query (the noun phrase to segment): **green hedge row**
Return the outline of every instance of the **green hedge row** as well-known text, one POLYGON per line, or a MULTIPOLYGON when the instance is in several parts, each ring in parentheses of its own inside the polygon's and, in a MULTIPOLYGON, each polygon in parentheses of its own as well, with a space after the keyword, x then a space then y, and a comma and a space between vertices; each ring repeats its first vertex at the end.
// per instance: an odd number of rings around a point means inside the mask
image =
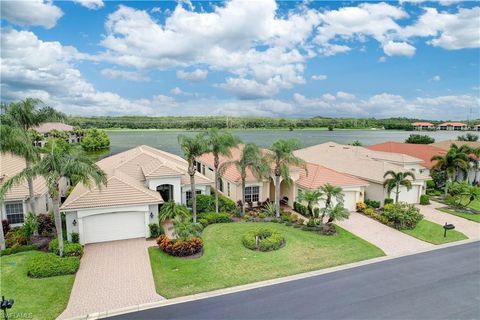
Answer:
POLYGON ((47 253, 45 254, 40 254, 37 256, 31 258, 28 262, 27 268, 28 272, 28 276, 35 278, 43 278, 71 274, 75 274, 80 266, 80 257, 60 257, 52 253, 47 253))

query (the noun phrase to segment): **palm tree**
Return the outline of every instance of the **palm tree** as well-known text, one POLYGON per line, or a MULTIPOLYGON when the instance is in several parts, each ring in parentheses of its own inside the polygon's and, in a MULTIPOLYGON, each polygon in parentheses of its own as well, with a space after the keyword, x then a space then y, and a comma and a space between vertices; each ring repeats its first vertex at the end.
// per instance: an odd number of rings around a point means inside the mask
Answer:
POLYGON ((220 165, 219 158, 220 155, 228 157, 232 156, 231 155, 231 148, 235 147, 240 143, 240 139, 236 137, 229 132, 220 132, 217 128, 213 128, 206 132, 206 139, 208 144, 209 152, 213 153, 214 159, 214 170, 215 180, 214 184, 215 202, 215 212, 218 213, 219 211, 218 198, 218 183, 220 178, 218 170, 220 165))
POLYGON ((477 200, 480 199, 480 189, 479 187, 468 185, 470 186, 466 189, 464 194, 463 195, 468 201, 468 203, 462 207, 468 207, 472 202, 477 200))
POLYGON ((478 173, 480 169, 480 147, 478 148, 473 148, 471 154, 473 155, 471 156, 472 168, 473 168, 475 172, 474 176, 473 185, 477 185, 478 181, 478 173))
POLYGON ((406 171, 408 172, 397 172, 390 170, 384 173, 384 179, 383 186, 387 188, 388 195, 395 189, 395 202, 397 203, 399 202, 400 186, 405 186, 409 191, 412 187, 412 181, 415 180, 415 176, 412 172, 406 171), (410 176, 411 180, 409 178, 410 176))
POLYGON ((342 204, 343 206, 344 201, 344 197, 343 190, 341 187, 335 186, 329 183, 326 184, 320 187, 320 191, 322 195, 322 199, 325 203, 325 208, 321 211, 323 211, 321 219, 323 223, 323 219, 327 213, 328 212, 326 211, 331 209, 333 205, 333 200, 335 200, 338 204, 342 204))
POLYGON ((313 206, 317 204, 321 200, 323 195, 321 191, 319 190, 306 190, 301 192, 298 196, 297 201, 302 202, 306 202, 310 215, 315 218, 314 213, 313 206))
POLYGON ((292 152, 299 147, 299 141, 291 139, 287 140, 280 139, 273 143, 270 149, 272 151, 265 155, 267 161, 274 164, 275 199, 276 213, 276 218, 280 217, 280 184, 283 179, 287 185, 291 185, 290 171, 289 167, 292 166, 303 167, 306 171, 306 165, 303 159, 296 157, 292 152))
POLYGON ((248 169, 257 179, 263 179, 269 171, 269 167, 267 162, 266 162, 262 152, 254 143, 249 143, 244 146, 240 158, 236 160, 233 160, 222 163, 219 168, 219 172, 222 173, 230 166, 235 166, 240 173, 241 178, 242 200, 242 215, 245 215, 245 199, 244 195, 247 175, 248 169))
POLYGON ((192 137, 191 136, 181 135, 180 134, 178 138, 180 146, 185 156, 188 163, 188 173, 190 177, 191 191, 192 209, 193 223, 196 223, 196 188, 195 184, 196 162, 196 158, 208 151, 208 147, 207 142, 204 138, 203 134, 198 134, 192 137))
POLYGON ((169 200, 163 204, 161 209, 159 213, 159 222, 163 222, 167 220, 177 218, 175 217, 188 218, 191 216, 190 212, 186 206, 179 204, 178 204, 173 200, 169 200))
POLYGON ((449 184, 455 180, 458 174, 458 170, 468 170, 470 160, 468 154, 464 152, 466 150, 458 148, 454 143, 449 150, 445 155, 437 155, 432 157, 430 161, 436 161, 431 170, 436 170, 440 172, 445 172, 446 180, 444 192, 444 196, 446 197, 448 193, 449 184))
POLYGON ((350 213, 349 212, 346 208, 344 208, 342 203, 338 203, 333 207, 327 210, 327 214, 329 218, 326 224, 331 225, 334 221, 339 220, 343 220, 348 218, 350 213))
POLYGON ((28 178, 32 179, 41 175, 46 180, 49 195, 52 200, 60 254, 63 255, 63 239, 62 224, 60 210, 60 181, 64 178, 77 181, 89 187, 94 183, 99 186, 106 184, 106 175, 96 164, 82 153, 75 152, 69 145, 62 141, 50 140, 46 147, 46 153, 37 162, 26 168, 14 176, 5 181, 0 190, 0 201, 4 198, 6 192, 15 185, 28 178))

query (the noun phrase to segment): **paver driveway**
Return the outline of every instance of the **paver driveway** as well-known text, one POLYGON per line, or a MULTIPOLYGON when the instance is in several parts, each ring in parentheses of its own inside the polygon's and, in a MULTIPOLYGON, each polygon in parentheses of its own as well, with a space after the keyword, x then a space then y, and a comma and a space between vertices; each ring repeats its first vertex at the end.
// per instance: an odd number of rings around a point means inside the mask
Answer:
POLYGON ((154 242, 147 242, 144 238, 108 242, 86 245, 84 254, 82 258, 80 268, 77 274, 67 308, 58 319, 66 319, 87 314, 126 307, 139 304, 158 301, 164 299, 156 293, 147 250, 154 242))

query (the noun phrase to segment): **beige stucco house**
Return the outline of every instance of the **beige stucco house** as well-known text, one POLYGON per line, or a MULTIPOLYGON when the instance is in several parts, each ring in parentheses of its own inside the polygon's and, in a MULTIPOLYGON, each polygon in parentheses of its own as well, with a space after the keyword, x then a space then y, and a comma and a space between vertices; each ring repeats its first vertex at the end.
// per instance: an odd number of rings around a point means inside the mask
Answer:
POLYGON ((435 125, 429 122, 414 122, 416 123, 412 123, 412 125, 415 131, 416 130, 420 131, 427 130, 433 130, 435 129, 435 125))
POLYGON ((77 135, 74 131, 74 127, 70 125, 64 123, 58 122, 46 122, 32 128, 44 137, 44 140, 38 142, 39 146, 44 147, 47 141, 48 136, 50 132, 54 130, 67 133, 67 140, 68 143, 79 143, 81 138, 81 137, 77 135))

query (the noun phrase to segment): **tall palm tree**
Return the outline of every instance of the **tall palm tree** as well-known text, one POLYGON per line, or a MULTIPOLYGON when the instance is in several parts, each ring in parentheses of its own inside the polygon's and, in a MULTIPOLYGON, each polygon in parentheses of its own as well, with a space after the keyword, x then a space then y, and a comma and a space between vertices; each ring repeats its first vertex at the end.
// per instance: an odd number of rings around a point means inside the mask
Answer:
POLYGON ((319 202, 322 198, 323 194, 320 190, 306 190, 299 193, 297 200, 300 202, 306 202, 310 215, 315 218, 314 215, 314 211, 313 206, 319 202))
POLYGON ((46 153, 35 163, 21 171, 16 175, 6 180, 0 189, 0 200, 2 200, 6 192, 15 185, 23 181, 28 178, 34 178, 40 176, 44 177, 47 185, 49 195, 52 200, 60 254, 63 255, 63 239, 62 224, 60 210, 60 181, 64 178, 77 181, 89 187, 94 183, 100 187, 106 183, 106 175, 96 164, 82 153, 75 152, 69 145, 62 141, 50 140, 45 149, 46 153))
POLYGON ((400 186, 405 186, 409 191, 412 187, 412 181, 415 180, 415 176, 412 172, 406 171, 408 172, 397 172, 390 170, 384 173, 384 179, 383 186, 387 188, 387 192, 390 194, 395 189, 395 202, 397 203, 399 202, 400 186), (412 178, 410 179, 407 178, 412 178))
POLYGON ((176 203, 174 200, 169 200, 163 204, 161 209, 159 213, 159 222, 163 222, 167 220, 177 218, 175 217, 188 218, 190 217, 190 212, 187 207, 181 204, 176 203))
POLYGON ((320 187, 320 191, 322 195, 322 201, 323 199, 325 203, 325 207, 323 210, 321 219, 323 222, 323 218, 327 215, 327 211, 331 209, 333 205, 333 200, 335 200, 337 204, 342 204, 343 207, 344 199, 344 195, 343 190, 341 187, 335 186, 329 183, 326 184, 320 187))
POLYGON ((240 158, 236 160, 233 160, 222 163, 219 167, 220 174, 222 173, 230 166, 235 166, 240 173, 241 177, 242 201, 242 215, 245 215, 245 198, 244 194, 248 169, 257 179, 263 179, 269 171, 269 166, 265 159, 261 150, 254 143, 249 143, 244 146, 240 158))
POLYGON ((218 213, 219 211, 218 198, 218 183, 220 178, 218 169, 220 165, 219 157, 220 155, 228 157, 232 156, 231 155, 231 149, 236 146, 240 143, 240 139, 229 132, 220 132, 217 128, 213 128, 206 132, 206 138, 209 150, 213 154, 214 158, 214 170, 215 180, 214 184, 215 202, 215 212, 218 213))
POLYGON ((198 134, 194 136, 179 135, 178 139, 181 148, 185 156, 188 163, 188 173, 190 177, 192 208, 193 223, 197 223, 196 214, 196 188, 195 184, 196 162, 196 158, 208 151, 208 146, 203 134, 198 134))
POLYGON ((292 166, 303 167, 306 171, 306 165, 303 159, 296 157, 292 152, 299 147, 299 142, 293 139, 285 140, 281 139, 274 142, 270 148, 271 151, 265 155, 267 161, 274 164, 275 199, 276 213, 276 218, 280 217, 280 184, 283 179, 287 186, 291 184, 290 171, 289 167, 292 166))
POLYGON ((470 160, 468 154, 464 152, 466 150, 458 148, 454 143, 449 150, 445 155, 437 155, 432 157, 430 161, 436 161, 431 170, 436 170, 440 172, 445 172, 446 180, 444 192, 444 196, 446 197, 448 193, 449 184, 455 180, 458 174, 459 170, 468 170, 470 160))

